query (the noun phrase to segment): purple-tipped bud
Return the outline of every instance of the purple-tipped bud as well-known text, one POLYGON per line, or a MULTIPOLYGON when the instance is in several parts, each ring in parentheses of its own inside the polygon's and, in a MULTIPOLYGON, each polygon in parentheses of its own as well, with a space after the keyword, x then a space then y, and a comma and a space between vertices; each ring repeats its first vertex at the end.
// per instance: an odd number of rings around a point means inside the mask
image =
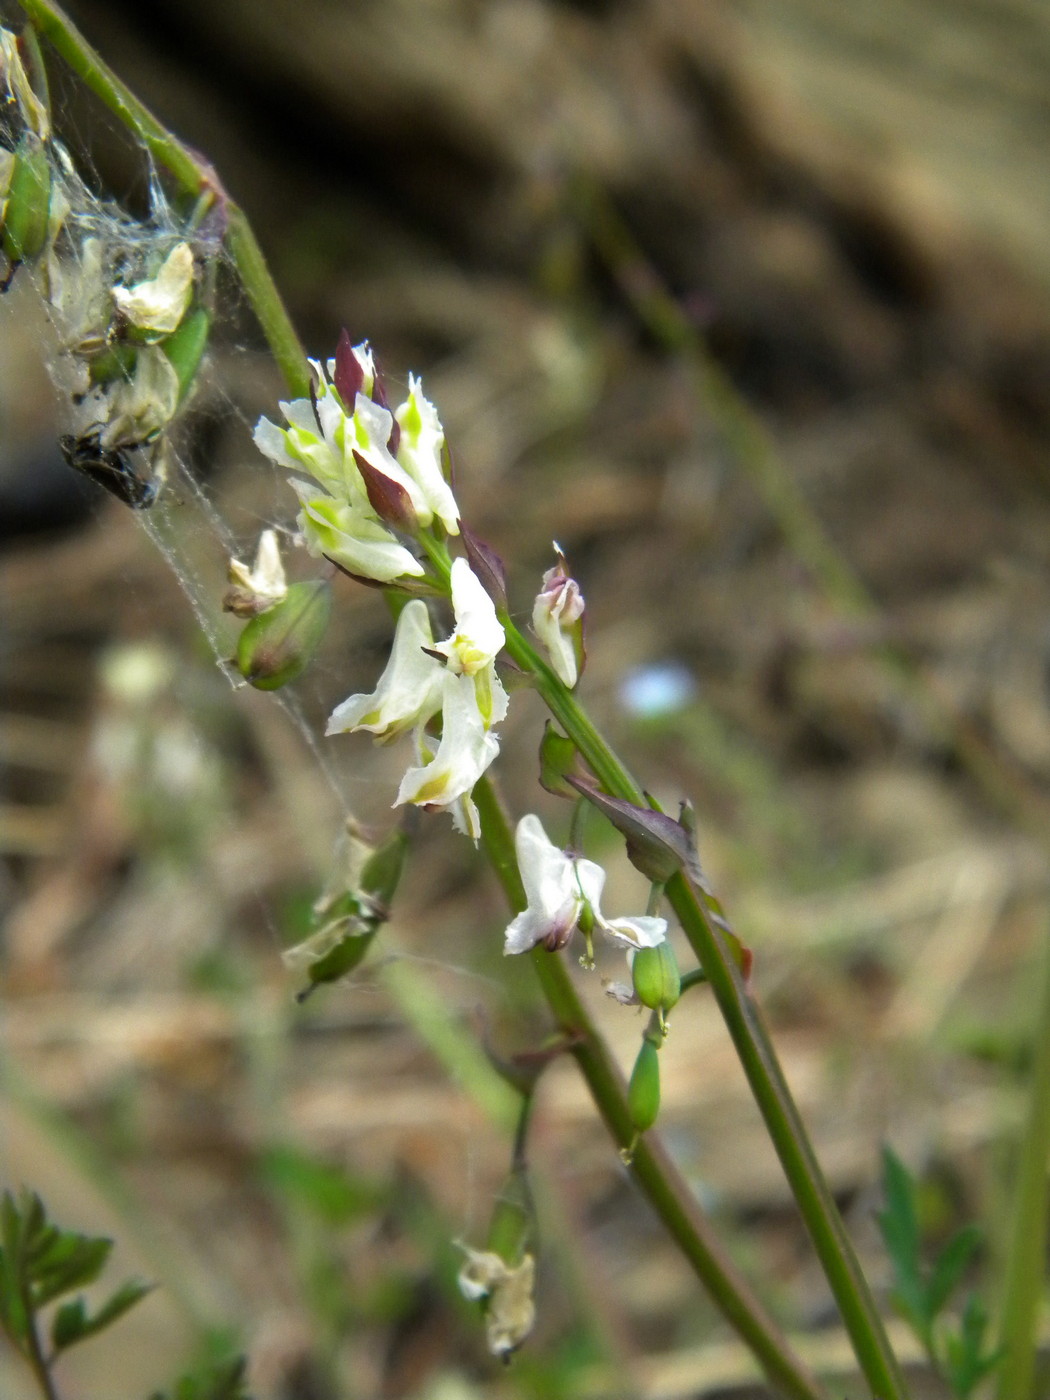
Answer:
POLYGON ((333 381, 344 408, 349 415, 353 413, 357 394, 364 387, 364 371, 354 352, 349 334, 345 328, 341 332, 336 349, 333 381))
POLYGON ((461 536, 471 568, 498 610, 506 611, 508 604, 505 579, 505 568, 503 562, 496 552, 461 522, 460 526, 461 536))
MULTIPOLYGON (((390 412, 390 407, 384 379, 377 365, 375 373, 371 397, 376 404, 390 412)), ((401 426, 391 412, 392 428, 386 447, 392 456, 396 456, 401 436, 401 426)))
POLYGON ((415 534, 418 530, 418 520, 409 495, 403 487, 381 471, 370 464, 362 454, 354 448, 353 454, 372 508, 383 522, 409 534, 415 534))

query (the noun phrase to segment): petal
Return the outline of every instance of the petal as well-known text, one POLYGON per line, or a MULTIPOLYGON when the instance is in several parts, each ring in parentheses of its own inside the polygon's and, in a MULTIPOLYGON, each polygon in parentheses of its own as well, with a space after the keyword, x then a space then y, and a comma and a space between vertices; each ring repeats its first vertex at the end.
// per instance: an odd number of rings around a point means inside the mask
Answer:
POLYGON ((434 514, 438 515, 449 534, 459 534, 459 511, 450 484, 445 478, 442 458, 445 435, 435 408, 422 394, 419 378, 409 375, 409 397, 397 410, 395 416, 402 430, 401 440, 398 449, 398 460, 421 487, 434 514))
POLYGON ((446 673, 443 684, 442 733, 438 748, 431 761, 408 770, 403 779, 394 806, 409 802, 417 805, 449 806, 458 798, 468 793, 499 752, 499 744, 494 734, 486 730, 483 718, 478 710, 472 677, 456 676, 446 673))
POLYGON ((441 706, 445 669, 422 649, 433 645, 427 606, 420 600, 413 600, 406 605, 398 619, 391 657, 373 693, 351 695, 334 710, 328 722, 326 734, 360 730, 371 732, 388 741, 418 724, 424 724, 441 706))
POLYGON ((574 877, 582 896, 591 907, 597 922, 601 923, 600 900, 607 874, 602 867, 596 863, 581 857, 574 861, 574 877))
POLYGON ((606 935, 618 942, 632 948, 655 947, 665 940, 667 929, 667 921, 663 918, 651 916, 633 916, 610 920, 598 917, 596 921, 606 935))
POLYGON ((573 861, 549 840, 537 815, 528 813, 518 821, 515 837, 515 850, 529 909, 543 910, 549 919, 555 917, 570 900, 578 900, 573 861))
POLYGON ((405 575, 419 576, 426 572, 421 564, 380 522, 329 496, 321 496, 307 483, 293 479, 291 484, 299 496, 303 508, 298 521, 312 554, 329 557, 352 573, 384 583, 405 575))
POLYGON ((498 620, 493 602, 465 559, 457 558, 451 567, 451 592, 455 618, 455 630, 451 636, 437 645, 436 650, 448 657, 452 669, 458 673, 472 675, 489 665, 505 644, 505 632, 498 620))

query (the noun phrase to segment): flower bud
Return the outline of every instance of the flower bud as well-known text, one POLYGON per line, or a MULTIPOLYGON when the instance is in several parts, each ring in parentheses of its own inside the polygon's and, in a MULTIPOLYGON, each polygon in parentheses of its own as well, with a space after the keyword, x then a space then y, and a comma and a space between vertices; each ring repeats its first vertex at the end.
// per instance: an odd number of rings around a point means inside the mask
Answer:
POLYGON ((7 281, 19 264, 36 258, 44 249, 48 236, 52 178, 46 145, 33 131, 26 131, 16 149, 3 217, 2 248, 11 266, 7 281))
POLYGON ((398 482, 371 464, 361 452, 353 448, 353 456, 358 469, 370 504, 377 517, 384 523, 407 534, 417 534, 419 529, 419 521, 408 491, 398 482))
POLYGON ((243 618, 252 618, 271 609, 286 597, 288 590, 275 530, 267 529, 261 533, 253 567, 249 569, 241 560, 231 558, 228 568, 228 579, 231 586, 223 598, 223 609, 243 618))
POLYGON ((638 1134, 645 1132, 657 1121, 660 1105, 660 1081, 659 1058, 657 1046, 648 1033, 644 1036, 629 1082, 627 1100, 631 1121, 638 1134))
POLYGON ((584 600, 576 581, 568 575, 566 562, 556 544, 558 564, 543 575, 543 586, 534 603, 532 618, 533 629, 547 651, 553 669, 561 681, 571 689, 576 686, 584 661, 583 622, 584 600))
POLYGON ((331 609, 331 592, 327 582, 316 580, 290 585, 283 601, 250 621, 241 633, 235 659, 240 674, 255 688, 266 690, 277 689, 296 679, 307 667, 324 636, 331 609))

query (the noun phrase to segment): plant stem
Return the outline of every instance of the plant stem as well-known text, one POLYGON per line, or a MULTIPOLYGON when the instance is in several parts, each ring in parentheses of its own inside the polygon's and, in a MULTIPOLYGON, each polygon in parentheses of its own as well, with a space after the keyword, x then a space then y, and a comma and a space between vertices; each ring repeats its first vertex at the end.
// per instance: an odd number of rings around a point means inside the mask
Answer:
POLYGON ((34 1377, 45 1400, 60 1400, 48 1362, 43 1353, 37 1328, 36 1313, 27 1289, 24 1301, 28 1322, 26 1335, 27 1351, 25 1355, 34 1377))
POLYGON ((1005 1271, 1000 1340, 1004 1353, 998 1372, 997 1400, 1028 1400, 1033 1393, 1038 1325, 1045 1273, 1045 1243, 1048 1212, 1047 1160, 1050 1155, 1050 940, 1043 954, 1046 962, 1045 984, 1037 1027, 1034 1064, 1027 1118, 1021 1137, 1020 1159, 1013 1206, 1013 1218, 1005 1271))
MULTIPOLYGON (((644 1194, 715 1303, 753 1353, 771 1381, 794 1400, 817 1400, 824 1394, 724 1252, 690 1190, 655 1134, 644 1134, 635 1147, 631 1169, 644 1194)), ((624 1147, 635 1134, 627 1106, 624 1080, 578 995, 562 956, 537 949, 531 958, 545 996, 558 1025, 571 1042, 571 1051, 615 1143, 624 1147)), ((483 777, 473 790, 481 819, 483 844, 514 913, 524 909, 526 900, 513 850, 513 836, 490 779, 483 777)))
MULTIPOLYGON (((903 1400, 905 1390, 878 1315, 758 1014, 718 933, 711 928, 690 885, 676 875, 667 893, 710 981, 841 1310, 863 1370, 879 1400, 903 1400)), ((214 173, 194 156, 144 107, 50 0, 18 0, 36 29, 174 178, 182 192, 195 195, 210 189, 226 202, 228 250, 291 393, 305 396, 310 382, 310 367, 244 213, 220 191, 214 173)), ((788 1360, 788 1346, 720 1255, 694 1202, 661 1148, 643 1138, 634 1158, 634 1173, 694 1268, 767 1369, 792 1396, 814 1400, 820 1393, 799 1365, 788 1360)), ((533 956, 545 993, 560 1024, 579 1038, 574 1053, 616 1141, 626 1145, 632 1135, 621 1077, 580 1004, 562 962, 541 953, 533 956)), ((532 673, 542 695, 606 789, 639 804, 643 794, 573 697, 516 629, 507 625, 507 650, 516 662, 532 673)), ((508 828, 500 813, 503 831, 490 854, 515 907, 525 907, 508 828)), ((498 805, 484 780, 476 790, 480 806, 485 799, 491 828, 498 805)))
MULTIPOLYGON (((866 1281, 791 1094, 764 1023, 719 930, 710 922, 691 884, 679 873, 668 882, 667 896, 711 986, 832 1291, 868 1383, 879 1400, 905 1400, 907 1389, 866 1281)), ((533 675, 538 691, 609 793, 644 806, 644 795, 575 700, 509 619, 503 619, 507 634, 507 651, 515 662, 533 675)))
POLYGON ((151 157, 173 177, 180 192, 193 197, 210 190, 224 203, 227 220, 226 247, 276 361, 293 395, 306 396, 312 378, 308 361, 242 209, 222 191, 212 167, 191 153, 144 105, 114 73, 52 0, 18 0, 35 29, 150 153, 151 157))

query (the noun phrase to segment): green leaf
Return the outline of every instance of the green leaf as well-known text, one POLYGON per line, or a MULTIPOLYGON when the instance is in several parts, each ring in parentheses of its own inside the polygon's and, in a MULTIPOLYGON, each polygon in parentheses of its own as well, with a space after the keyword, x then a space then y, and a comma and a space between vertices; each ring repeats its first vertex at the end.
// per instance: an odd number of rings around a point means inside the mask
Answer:
POLYGON ((51 1334, 55 1350, 59 1351, 100 1332, 114 1323, 152 1290, 153 1285, 137 1280, 131 1279, 122 1284, 92 1317, 87 1313, 83 1297, 79 1296, 59 1308, 53 1320, 51 1334))
POLYGON ((972 1294, 968 1299, 961 1318, 958 1332, 945 1337, 945 1372, 952 1390, 962 1400, 966 1400, 982 1378, 999 1363, 1003 1354, 1003 1347, 984 1352, 983 1343, 989 1319, 983 1304, 972 1294))
POLYGON ((169 1393, 155 1392, 149 1400, 253 1400, 246 1386, 245 1373, 247 1364, 244 1357, 238 1357, 219 1363, 212 1363, 201 1371, 181 1378, 169 1393))
POLYGON ((922 1279, 919 1226, 915 1203, 915 1183, 907 1168, 889 1147, 883 1147, 883 1188, 886 1206, 876 1217, 894 1272, 893 1300, 898 1309, 928 1347, 930 1339, 929 1333, 932 1316, 928 1310, 927 1292, 922 1279))
POLYGON ((96 1280, 107 1262, 114 1242, 105 1238, 93 1238, 62 1232, 33 1266, 31 1278, 33 1303, 38 1309, 63 1294, 88 1285, 96 1280))
POLYGON ((941 1312, 950 1296, 960 1281, 967 1266, 980 1246, 983 1232, 975 1225, 968 1225, 959 1230, 947 1244, 934 1265, 926 1286, 926 1303, 928 1315, 932 1320, 941 1312))

